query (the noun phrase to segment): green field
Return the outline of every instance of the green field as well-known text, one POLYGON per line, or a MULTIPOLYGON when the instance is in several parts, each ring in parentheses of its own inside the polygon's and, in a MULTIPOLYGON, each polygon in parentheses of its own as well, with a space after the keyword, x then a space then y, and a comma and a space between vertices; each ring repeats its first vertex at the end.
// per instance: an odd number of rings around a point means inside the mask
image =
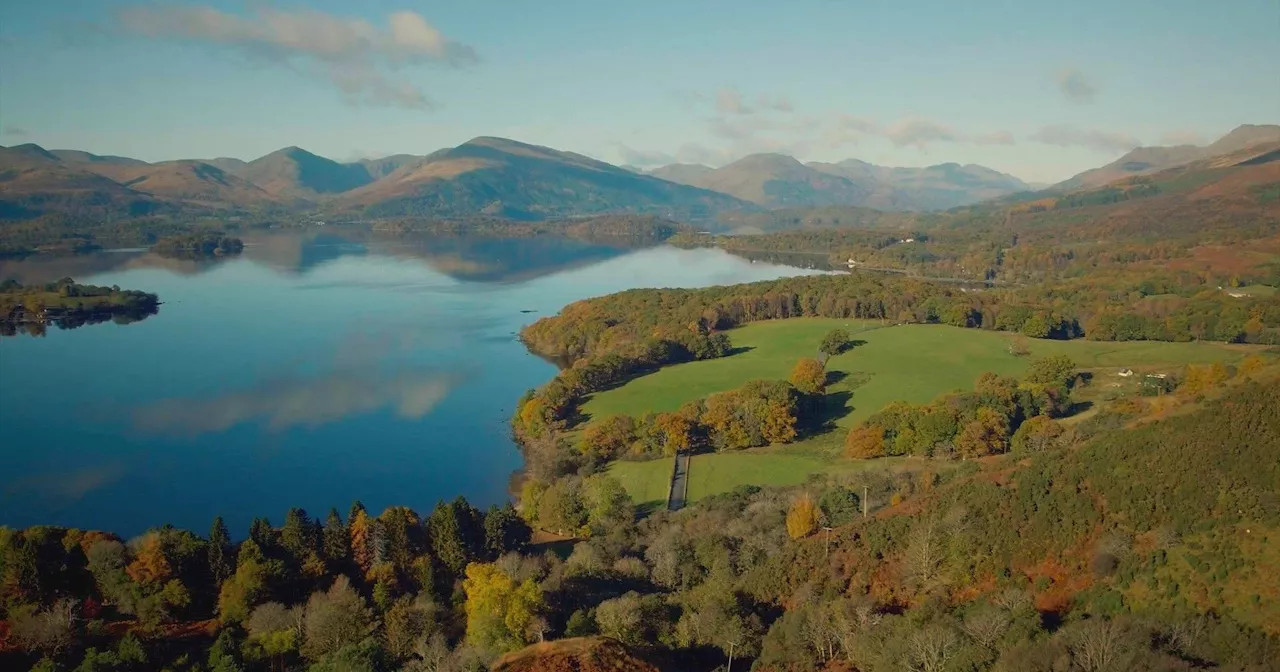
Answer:
MULTIPOLYGON (((875 323, 817 318, 770 321, 751 324, 731 332, 733 347, 747 350, 726 358, 672 366, 634 380, 621 387, 594 395, 583 408, 594 419, 617 414, 640 415, 649 411, 673 411, 686 402, 737 387, 752 379, 786 379, 798 358, 816 355, 816 346, 827 332, 838 327, 848 330, 864 343, 828 361, 828 371, 844 378, 829 387, 831 398, 844 406, 835 413, 837 430, 789 445, 736 453, 698 455, 690 467, 690 501, 744 484, 787 485, 803 482, 810 473, 852 465, 835 461, 846 430, 894 401, 926 403, 951 390, 970 389, 978 376, 986 371, 1019 376, 1035 357, 1067 353, 1082 368, 1096 372, 1095 385, 1108 385, 1106 377, 1125 367, 1141 370, 1175 369, 1189 363, 1232 362, 1244 357, 1253 348, 1212 343, 1115 342, 1026 340, 1032 356, 1019 358, 1009 353, 1011 334, 938 325, 906 325, 874 329, 875 323)), ((671 465, 669 459, 650 462, 619 462, 612 469, 637 502, 664 501, 671 465)))

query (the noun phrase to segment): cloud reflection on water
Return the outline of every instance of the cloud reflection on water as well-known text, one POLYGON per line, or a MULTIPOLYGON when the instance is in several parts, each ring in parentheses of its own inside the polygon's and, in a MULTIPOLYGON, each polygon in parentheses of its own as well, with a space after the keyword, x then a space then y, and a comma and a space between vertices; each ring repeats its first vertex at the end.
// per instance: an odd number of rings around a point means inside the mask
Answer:
POLYGON ((238 425, 253 422, 263 422, 268 430, 276 432, 299 426, 312 428, 388 408, 405 421, 421 419, 440 403, 460 381, 460 376, 433 371, 428 373, 403 373, 390 378, 382 378, 366 373, 339 373, 320 379, 299 379, 269 382, 251 389, 213 398, 175 398, 162 400, 136 409, 133 415, 134 426, 143 432, 168 435, 189 436, 224 431, 238 425))

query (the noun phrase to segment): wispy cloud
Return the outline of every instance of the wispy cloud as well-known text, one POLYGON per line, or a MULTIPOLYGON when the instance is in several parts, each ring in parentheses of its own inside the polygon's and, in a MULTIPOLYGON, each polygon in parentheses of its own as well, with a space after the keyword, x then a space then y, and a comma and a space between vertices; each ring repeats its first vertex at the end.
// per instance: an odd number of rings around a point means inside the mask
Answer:
POLYGON ((208 399, 179 398, 163 400, 137 409, 133 416, 134 426, 143 432, 184 436, 223 431, 235 426, 252 422, 263 422, 269 431, 282 431, 296 426, 315 427, 390 407, 401 418, 413 420, 423 417, 442 401, 459 381, 455 376, 433 372, 429 373, 406 373, 388 380, 365 374, 337 374, 321 379, 296 379, 265 384, 248 390, 208 399))
POLYGON ((716 110, 721 114, 730 115, 748 115, 753 113, 754 109, 748 106, 743 99, 740 93, 736 89, 728 88, 722 88, 716 92, 715 101, 716 110))
POLYGON ((35 474, 8 484, 3 487, 4 499, 16 498, 39 501, 46 505, 60 508, 70 506, 81 500, 90 493, 118 480, 124 473, 123 467, 117 460, 102 465, 35 474))
POLYGON ((1162 145, 1203 145, 1208 142, 1205 136, 1197 131, 1186 129, 1180 129, 1167 132, 1162 135, 1160 139, 1162 145))
POLYGON ((350 102, 424 109, 434 106, 427 94, 402 76, 399 71, 408 66, 435 63, 458 67, 475 63, 478 59, 474 48, 449 38, 414 11, 400 11, 388 15, 385 27, 378 27, 363 19, 337 16, 314 10, 287 11, 261 7, 244 16, 201 5, 162 4, 133 6, 120 10, 115 17, 116 28, 123 32, 150 38, 186 41, 232 51, 248 58, 282 66, 332 82, 350 102))
POLYGON ((922 148, 931 143, 940 142, 954 142, 960 139, 961 135, 950 126, 929 119, 917 118, 909 118, 894 123, 885 128, 883 132, 884 137, 897 146, 916 146, 922 148))
POLYGON ((4 127, 4 135, 10 137, 24 137, 29 134, 27 130, 21 127, 9 125, 4 127))
POLYGON ((1070 101, 1078 103, 1088 103, 1094 100, 1098 91, 1097 87, 1089 81, 1080 70, 1073 68, 1063 68, 1054 74, 1054 80, 1060 93, 1070 101))
POLYGON ((1043 127, 1028 137, 1031 141, 1062 147, 1079 147, 1108 152, 1123 152, 1142 145, 1139 139, 1127 133, 1078 128, 1070 125, 1053 125, 1043 127))
POLYGON ((1016 144, 1016 140, 1013 134, 1008 131, 998 130, 993 132, 979 133, 971 136, 970 139, 974 144, 985 145, 1012 145, 1016 144))

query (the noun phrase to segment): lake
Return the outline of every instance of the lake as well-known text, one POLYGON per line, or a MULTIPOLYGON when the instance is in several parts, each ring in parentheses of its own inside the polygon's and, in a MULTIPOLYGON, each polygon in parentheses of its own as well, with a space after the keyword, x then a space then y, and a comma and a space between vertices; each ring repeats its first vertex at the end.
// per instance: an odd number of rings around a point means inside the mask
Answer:
POLYGON ((215 515, 223 515, 235 536, 244 534, 253 516, 267 516, 277 525, 293 505, 322 516, 333 506, 344 512, 357 499, 376 512, 394 503, 428 511, 440 499, 464 495, 478 507, 505 502, 510 478, 522 465, 506 424, 518 396, 552 378, 556 367, 528 353, 515 336, 521 327, 578 299, 639 287, 693 287, 761 280, 816 271, 750 261, 713 249, 643 248, 561 239, 386 239, 312 232, 247 236, 244 255, 224 261, 167 260, 142 250, 111 251, 77 257, 0 262, 0 276, 31 284, 71 276, 80 282, 156 292, 163 303, 159 314, 132 325, 103 324, 0 339, 0 460, 0 526, 47 524, 111 530, 129 536, 165 522, 204 533, 215 515))

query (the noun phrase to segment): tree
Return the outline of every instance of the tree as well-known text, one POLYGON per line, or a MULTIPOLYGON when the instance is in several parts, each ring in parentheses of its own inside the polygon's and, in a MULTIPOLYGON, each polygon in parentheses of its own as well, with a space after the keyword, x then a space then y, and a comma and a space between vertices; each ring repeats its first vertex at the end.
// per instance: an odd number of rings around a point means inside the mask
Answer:
POLYGON ((302 608, 290 609, 277 602, 269 602, 258 606, 251 613, 244 625, 250 640, 261 646, 264 653, 273 660, 272 669, 284 669, 286 656, 298 650, 302 637, 302 608))
POLYGON ((655 416, 654 421, 655 428, 659 431, 662 445, 662 452, 664 456, 671 456, 690 449, 693 443, 693 435, 696 427, 694 423, 686 417, 677 413, 660 413, 655 416))
POLYGON ((818 351, 829 356, 834 356, 844 353, 851 345, 851 339, 849 333, 843 329, 838 328, 832 330, 826 334, 821 343, 818 351))
POLYGON ((313 593, 306 604, 303 622, 305 638, 302 651, 309 659, 316 660, 350 645, 358 643, 370 633, 374 617, 364 600, 351 586, 347 578, 340 575, 327 591, 313 593))
POLYGON ((559 479, 548 486, 538 499, 537 524, 542 528, 564 534, 577 535, 587 521, 587 515, 576 487, 566 479, 559 479))
POLYGON ((614 638, 625 643, 636 645, 643 644, 643 631, 644 609, 640 596, 634 592, 629 592, 619 597, 604 601, 595 610, 595 620, 600 634, 614 638))
POLYGON ((322 551, 325 559, 332 563, 339 565, 346 563, 350 559, 351 551, 351 538, 350 533, 340 516, 336 508, 331 508, 324 525, 322 532, 322 551))
POLYGON ((845 455, 850 458, 861 459, 871 459, 885 456, 885 433, 883 428, 877 425, 864 423, 850 431, 846 438, 845 447, 845 455))
POLYGON ((480 556, 484 545, 485 535, 479 512, 462 497, 458 497, 451 503, 439 502, 428 519, 428 527, 432 548, 436 557, 444 567, 456 576, 461 574, 466 565, 480 556))
POLYGON ((232 549, 228 530, 221 516, 215 518, 212 524, 209 536, 207 549, 210 572, 214 580, 215 587, 220 585, 224 580, 230 576, 234 568, 232 549))
POLYGON ((977 417, 965 426, 957 439, 956 446, 963 457, 978 457, 1003 452, 1007 449, 1008 421, 1004 415, 989 408, 978 408, 977 417))
POLYGON ((584 430, 578 448, 582 454, 599 461, 608 461, 626 453, 635 439, 636 425, 634 418, 624 415, 615 415, 598 422, 589 423, 584 430))
POLYGON ((463 588, 466 595, 465 610, 467 617, 467 641, 475 646, 500 652, 516 649, 527 644, 530 624, 543 608, 542 590, 534 580, 528 579, 519 584, 491 563, 473 563, 467 567, 463 588))
POLYGON ((409 658, 420 643, 425 640, 432 624, 430 610, 423 604, 416 602, 408 596, 401 596, 386 612, 383 619, 383 631, 387 652, 397 660, 404 660, 409 658))
POLYGON ((128 565, 126 571, 131 579, 140 585, 145 587, 166 582, 174 576, 172 568, 166 556, 162 536, 154 530, 143 535, 136 543, 133 562, 128 565))
POLYGON ((508 552, 525 552, 532 537, 532 531, 528 524, 521 518, 513 506, 509 503, 502 507, 492 506, 484 517, 484 527, 485 539, 484 546, 486 559, 491 561, 508 552))
POLYGON ((283 573, 279 561, 266 559, 256 543, 251 539, 241 543, 236 571, 229 579, 223 582, 218 597, 218 612, 220 620, 224 622, 241 622, 248 618, 252 608, 263 600, 269 593, 269 581, 283 573))
POLYGON ((1041 385, 1071 387, 1076 379, 1077 367, 1074 361, 1068 355, 1057 355, 1039 358, 1032 361, 1028 373, 1024 378, 1027 382, 1041 385))
POLYGON ((348 528, 350 540, 351 557, 361 574, 367 573, 374 563, 374 546, 372 536, 373 531, 371 521, 364 507, 357 502, 357 507, 353 507, 351 516, 348 520, 348 528))
POLYGON ((818 529, 820 522, 820 511, 810 496, 806 492, 793 501, 786 518, 786 528, 789 536, 793 539, 801 539, 813 533, 818 529))
POLYGON ((70 599, 61 599, 47 609, 37 611, 34 606, 28 606, 11 611, 9 615, 9 636, 18 647, 30 651, 41 651, 55 656, 62 650, 72 644, 75 637, 75 601, 70 599))
POLYGON ((611 476, 602 474, 588 478, 584 483, 582 489, 582 502, 586 512, 587 524, 593 533, 600 533, 633 523, 635 516, 635 510, 630 497, 620 481, 611 476))
POLYGON ((823 364, 814 358, 802 358, 797 363, 791 373, 789 380, 800 392, 810 395, 820 395, 825 392, 826 380, 826 373, 823 364))
POLYGON ((301 563, 316 550, 318 540, 313 538, 314 532, 310 519, 305 509, 294 507, 287 512, 284 524, 280 533, 280 541, 285 550, 293 557, 296 562, 301 563))
POLYGON ((1012 450, 1016 453, 1023 453, 1042 452, 1053 447, 1064 431, 1060 425, 1052 420, 1047 416, 1041 415, 1025 420, 1014 434, 1011 441, 1012 450))
POLYGON ((848 522, 856 516, 860 509, 860 497, 850 489, 840 486, 834 486, 824 491, 819 497, 818 506, 829 525, 840 525, 848 522))

